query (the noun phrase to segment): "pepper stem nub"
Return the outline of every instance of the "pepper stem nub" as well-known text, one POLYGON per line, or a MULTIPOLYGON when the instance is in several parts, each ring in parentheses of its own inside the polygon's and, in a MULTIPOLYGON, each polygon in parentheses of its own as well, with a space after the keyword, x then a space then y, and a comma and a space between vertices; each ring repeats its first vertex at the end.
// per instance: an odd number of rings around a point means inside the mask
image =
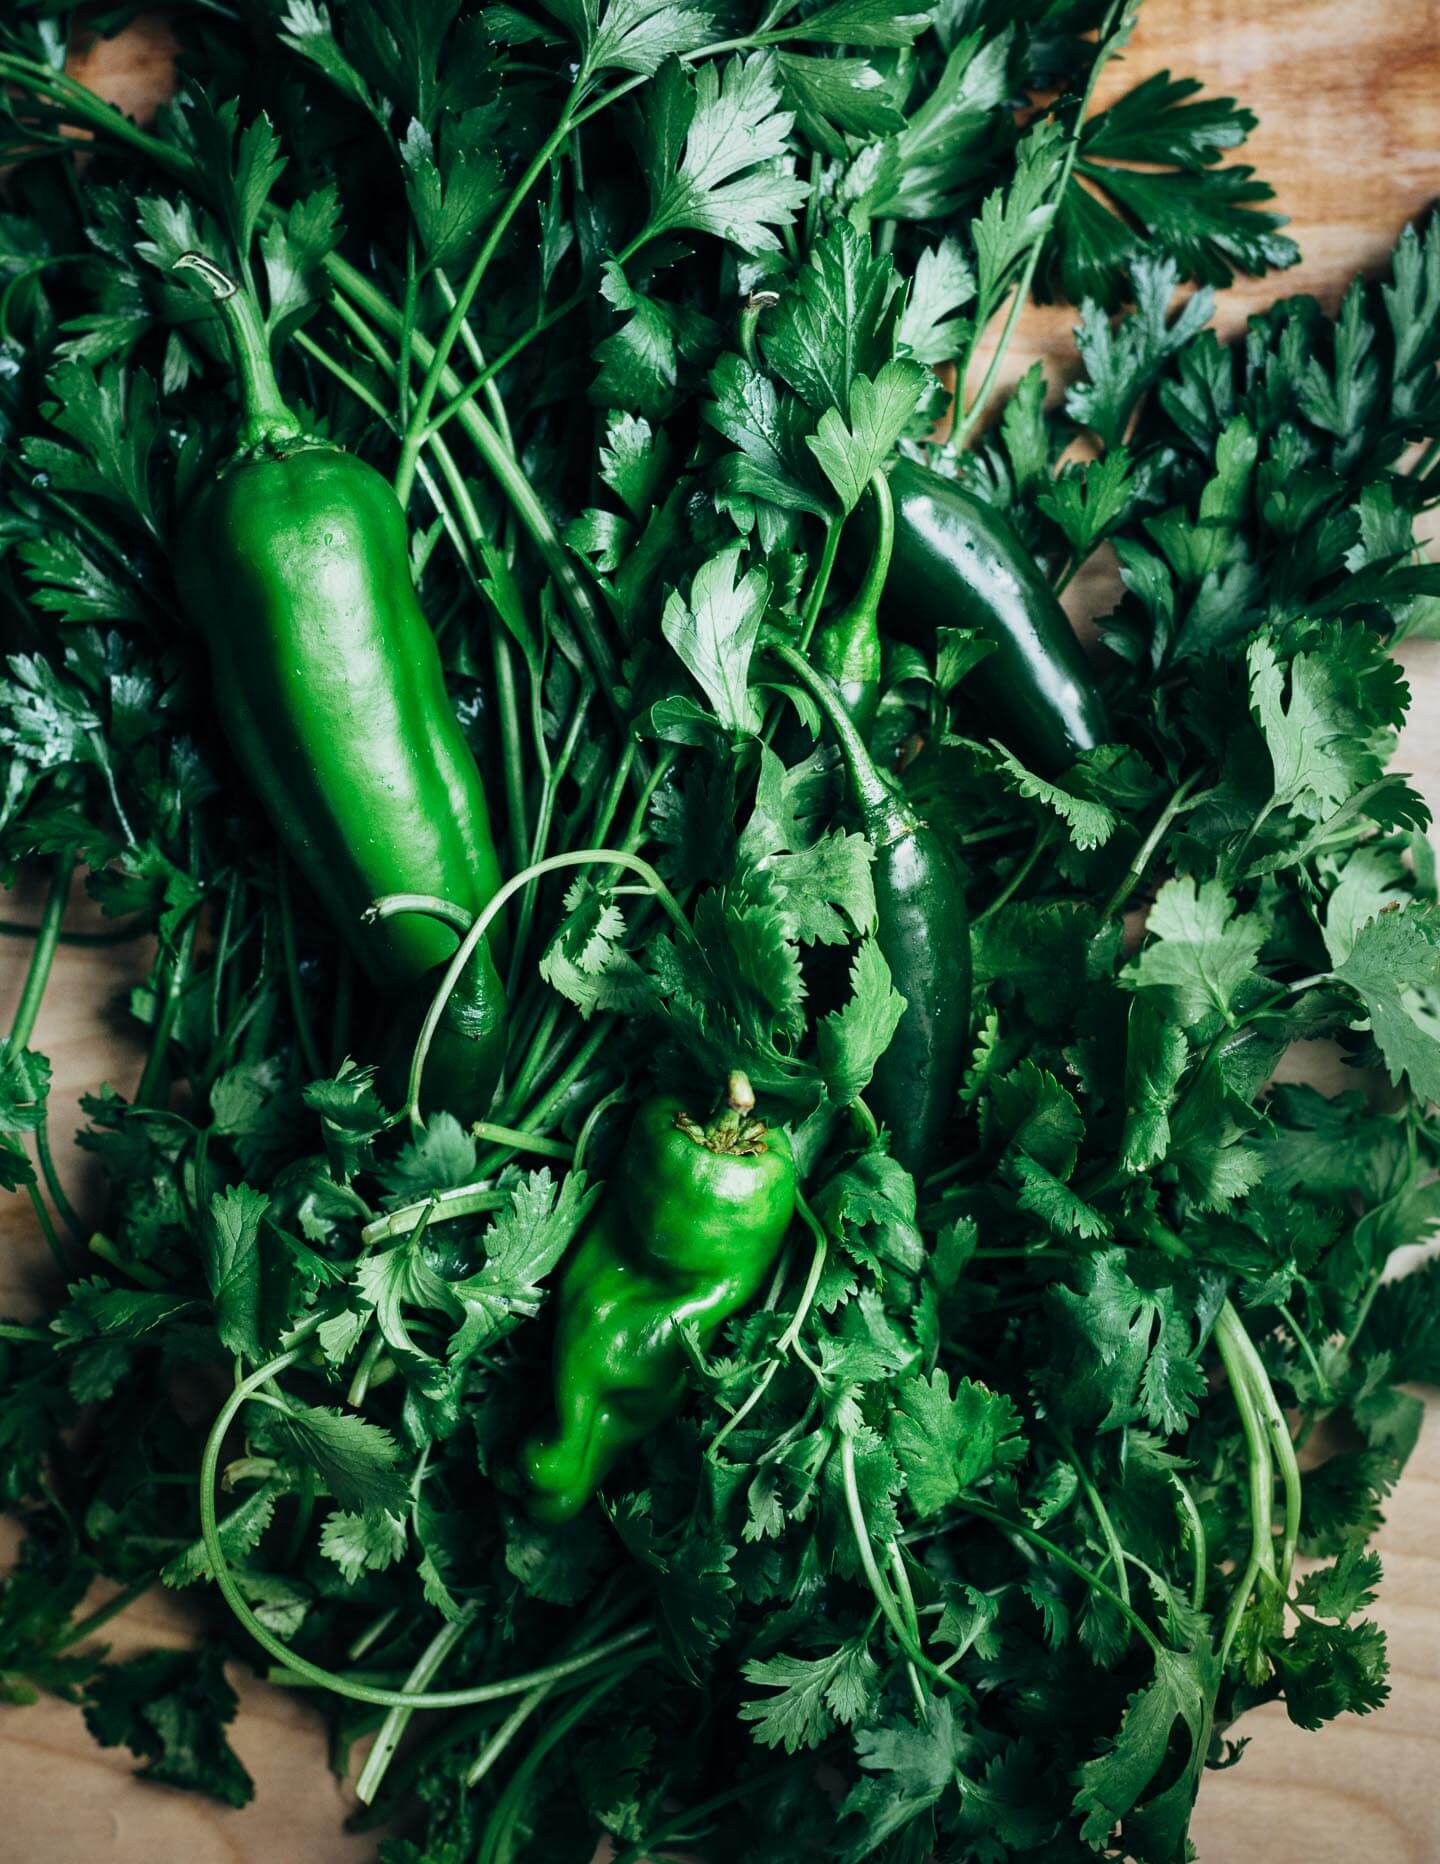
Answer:
POLYGON ((675 1116, 675 1125, 698 1144, 715 1153, 736 1156, 756 1156, 769 1150, 765 1142, 768 1129, 765 1122, 754 1115, 756 1098, 752 1084, 744 1072, 737 1069, 727 1074, 724 1107, 706 1126, 682 1109, 675 1116))
POLYGON ((302 426, 283 398, 272 362, 266 330, 252 295, 205 255, 190 250, 174 261, 173 271, 197 273, 211 293, 228 334, 239 385, 244 415, 241 436, 241 448, 255 448, 303 436, 302 426))

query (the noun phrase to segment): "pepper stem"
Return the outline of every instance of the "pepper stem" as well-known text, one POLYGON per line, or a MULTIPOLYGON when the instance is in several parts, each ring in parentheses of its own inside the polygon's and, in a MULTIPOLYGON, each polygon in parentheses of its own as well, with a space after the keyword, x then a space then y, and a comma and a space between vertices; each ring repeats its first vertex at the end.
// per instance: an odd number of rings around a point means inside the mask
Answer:
POLYGON ((173 271, 197 273, 211 293, 228 334, 244 412, 241 434, 242 450, 302 437, 302 426, 282 396, 272 362, 266 330, 252 295, 205 255, 190 250, 174 261, 173 271))
POLYGON ((786 641, 773 640, 769 650, 794 673, 822 711, 835 736, 845 760, 853 792, 871 840, 882 846, 913 832, 916 823, 909 809, 886 783, 832 683, 813 668, 807 659, 786 641))
POLYGON ((723 1155, 750 1156, 762 1154, 769 1149, 766 1144, 767 1124, 754 1116, 756 1099, 753 1087, 747 1075, 737 1068, 727 1075, 724 1109, 706 1126, 682 1109, 675 1116, 675 1125, 690 1138, 710 1151, 723 1155))
POLYGON ((875 540, 871 558, 864 577, 847 606, 855 613, 867 608, 872 614, 877 612, 890 571, 894 540, 894 514, 893 497, 884 470, 877 470, 870 479, 869 486, 874 504, 875 540))
POLYGON ((763 312, 780 302, 779 293, 768 290, 751 292, 746 299, 739 320, 739 338, 742 354, 752 369, 759 367, 756 349, 756 335, 758 322, 763 312))

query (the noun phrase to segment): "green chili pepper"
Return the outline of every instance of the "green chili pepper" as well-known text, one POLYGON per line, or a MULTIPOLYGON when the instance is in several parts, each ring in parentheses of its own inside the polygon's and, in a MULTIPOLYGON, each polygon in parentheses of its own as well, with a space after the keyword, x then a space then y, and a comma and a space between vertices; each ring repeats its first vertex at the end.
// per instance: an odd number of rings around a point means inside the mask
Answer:
MULTIPOLYGON (((217 708, 231 749, 307 882, 318 894, 377 987, 402 1000, 398 1015, 403 1043, 459 941, 456 929, 420 913, 371 922, 361 916, 377 895, 410 892, 441 896, 473 916, 496 891, 500 876, 481 779, 447 694, 438 649, 413 591, 403 515, 388 483, 375 469, 330 442, 309 436, 280 395, 262 322, 251 298, 201 255, 187 254, 176 265, 199 273, 216 297, 231 341, 244 411, 237 450, 189 506, 180 523, 175 570, 185 614, 208 643, 217 708)), ((493 953, 483 943, 450 998, 426 1066, 427 1099, 469 1120, 486 1111, 503 1060, 504 1000, 493 953)))
POLYGON ((939 625, 970 629, 995 646, 966 682, 992 734, 1037 771, 1053 774, 1067 767, 1082 752, 1108 740, 1110 733, 1105 707, 1084 653, 1052 589, 1004 514, 955 483, 909 460, 900 459, 889 477, 894 504, 894 546, 884 603, 886 623, 902 638, 923 642, 939 625))
POLYGON ((795 1169, 787 1136, 754 1116, 754 1094, 745 1075, 730 1076, 726 1108, 703 1126, 672 1096, 656 1096, 640 1107, 626 1140, 615 1177, 564 1264, 555 1305, 554 1389, 557 1427, 553 1435, 527 1444, 520 1459, 531 1514, 551 1522, 570 1519, 591 1499, 619 1457, 681 1409, 690 1360, 679 1328, 693 1325, 703 1347, 728 1317, 754 1298, 773 1265, 794 1211, 795 1169))
POLYGON ((890 566, 894 536, 893 501, 884 473, 876 473, 869 484, 873 509, 872 555, 862 580, 850 600, 818 627, 810 648, 811 661, 834 682, 846 711, 862 736, 868 736, 876 716, 880 696, 881 646, 877 617, 890 566))
POLYGON ((823 710, 845 759, 853 795, 874 854, 872 871, 877 913, 876 940, 906 1006, 890 1044, 878 1062, 866 1098, 871 1110, 889 1127, 891 1152, 920 1183, 933 1166, 946 1123, 953 1111, 968 1042, 971 968, 968 917, 961 871, 947 844, 882 777, 832 684, 787 643, 775 642, 771 650, 801 679, 823 710))

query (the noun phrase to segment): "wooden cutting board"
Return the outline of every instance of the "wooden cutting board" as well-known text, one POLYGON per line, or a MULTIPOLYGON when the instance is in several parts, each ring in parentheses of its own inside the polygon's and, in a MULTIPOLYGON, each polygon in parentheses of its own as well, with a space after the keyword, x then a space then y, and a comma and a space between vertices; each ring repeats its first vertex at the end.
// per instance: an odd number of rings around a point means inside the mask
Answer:
MULTIPOLYGON (((1236 94, 1262 118, 1245 156, 1274 185, 1305 259, 1281 279, 1244 284, 1221 297, 1220 330, 1227 335, 1279 291, 1312 291, 1332 310, 1355 270, 1381 266, 1403 221, 1424 211, 1435 193, 1440 136, 1440 0, 1149 0, 1125 62, 1106 75, 1099 103, 1160 68, 1203 78, 1211 92, 1236 94)), ((1440 1425, 1433 1421, 1392 1504, 1379 1542, 1387 1576, 1376 1615, 1391 1637, 1393 1699, 1382 1712, 1307 1735, 1271 1708, 1245 1722, 1252 1746, 1236 1770, 1206 1777, 1193 1834, 1203 1864, 1440 1864, 1440 1425)), ((132 1779, 128 1753, 96 1749, 75 1710, 57 1702, 0 1711, 0 1864, 359 1864, 374 1848, 339 1831, 348 1800, 327 1772, 323 1731, 301 1696, 268 1687, 232 1665, 242 1704, 234 1745, 258 1784, 255 1804, 239 1813, 132 1779)), ((55 1064, 54 1133, 63 1171, 79 1200, 94 1198, 82 1157, 65 1143, 80 1093, 104 1079, 133 1088, 140 1053, 114 1006, 144 966, 136 951, 62 949, 35 1040, 55 1064)), ((171 40, 155 23, 96 46, 76 68, 100 91, 142 116, 169 84, 171 40)), ((1440 644, 1416 643, 1403 652, 1417 704, 1399 759, 1440 812, 1440 644)), ((38 1310, 48 1261, 20 1199, 0 1205, 0 1313, 38 1310)), ((116 1655, 186 1640, 196 1621, 182 1600, 156 1593, 109 1628, 116 1655)), ((1069 309, 1029 313, 1006 369, 1008 380, 1040 355, 1057 383, 1072 366, 1069 309)), ((0 1019, 8 1019, 19 991, 25 946, 0 939, 0 1019)), ((1102 569, 1074 592, 1076 607, 1103 612, 1113 593, 1102 569)), ((1286 1071, 1338 1086, 1333 1058, 1309 1054, 1286 1071)), ((39 897, 31 887, 5 903, 6 916, 36 915, 39 897)))

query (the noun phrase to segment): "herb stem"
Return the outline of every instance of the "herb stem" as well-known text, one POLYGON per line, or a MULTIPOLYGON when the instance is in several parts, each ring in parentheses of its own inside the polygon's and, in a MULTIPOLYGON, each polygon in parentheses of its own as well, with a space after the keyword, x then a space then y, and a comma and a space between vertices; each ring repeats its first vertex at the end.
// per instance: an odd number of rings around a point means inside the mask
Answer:
MULTIPOLYGON (((413 1714, 413 1708, 396 1706, 389 1711, 376 1736, 355 1789, 360 1802, 367 1805, 373 1802, 413 1714)), ((464 1607, 457 1619, 444 1623, 415 1662, 407 1678, 406 1689, 420 1692, 429 1684, 473 1623, 479 1607, 473 1602, 464 1607)))
POLYGON ((451 307, 440 337, 421 361, 426 370, 403 436, 400 457, 394 478, 395 491, 402 508, 407 505, 425 429, 457 339, 488 268, 514 216, 524 202, 534 184, 571 132, 574 113, 590 77, 589 67, 582 63, 553 130, 540 144, 496 216, 451 307))
POLYGON ((152 1589, 159 1579, 159 1567, 142 1574, 130 1582, 108 1600, 81 1619, 70 1624, 50 1647, 51 1653, 58 1653, 88 1638, 152 1589))
POLYGON ((60 928, 68 898, 75 861, 73 854, 62 851, 52 860, 50 884, 11 1027, 8 1046, 12 1055, 27 1047, 33 1033, 45 992, 50 979, 59 942, 60 928))
POLYGON ((846 1431, 839 1438, 843 1487, 856 1551, 870 1589, 903 1653, 923 1673, 946 1688, 966 1693, 963 1686, 926 1656, 913 1636, 897 1602, 879 1569, 864 1515, 854 1458, 854 1437, 846 1431))
MULTIPOLYGON (((1048 228, 1036 237, 1015 287, 1003 329, 980 387, 967 410, 958 405, 964 391, 963 371, 958 380, 956 417, 949 444, 957 450, 962 447, 984 410, 993 391, 1022 309, 1028 302, 1039 260, 1048 238, 1048 228)), ((1052 192, 1057 211, 1072 177, 1089 104, 1102 69, 1119 46, 1113 39, 1116 23, 1135 0, 1113 0, 1097 35, 1097 56, 1092 60, 1085 88, 1080 96, 1065 152, 1052 192)))
POLYGON ((568 1163, 572 1156, 572 1148, 564 1143, 542 1137, 538 1134, 485 1121, 473 1122, 470 1130, 476 1138, 490 1143, 568 1163))

